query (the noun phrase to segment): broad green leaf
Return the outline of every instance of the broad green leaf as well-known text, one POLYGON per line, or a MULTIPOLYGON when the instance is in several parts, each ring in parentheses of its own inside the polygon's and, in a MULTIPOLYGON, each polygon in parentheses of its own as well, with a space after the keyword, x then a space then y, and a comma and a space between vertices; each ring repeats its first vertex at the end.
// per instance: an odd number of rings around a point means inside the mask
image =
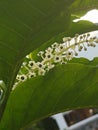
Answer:
POLYGON ((36 48, 44 42, 45 42, 56 35, 64 31, 67 26, 68 26, 70 15, 65 1, 63 0, 59 0, 56 2, 52 0, 51 1, 47 0, 48 1, 43 0, 40 2, 36 0, 10 0, 1 0, 0 5, 0 76, 5 82, 9 82, 9 77, 13 83, 12 78, 13 72, 14 70, 14 74, 16 74, 15 72, 19 65, 18 65, 22 58, 28 53, 36 48))
POLYGON ((75 0, 75 1, 70 7, 70 11, 71 9, 72 14, 77 14, 79 16, 83 15, 83 14, 92 9, 98 9, 98 1, 96 0, 75 0))
POLYGON ((59 1, 53 0, 40 0, 42 1, 34 0, 1 0, 0 3, 0 79, 2 79, 5 83, 8 90, 4 101, 3 106, 0 106, 0 118, 4 110, 5 104, 6 106, 6 101, 8 97, 15 79, 17 73, 21 64, 23 58, 29 53, 48 40, 62 32, 69 26, 70 20, 70 13, 68 9, 68 7, 72 2, 73 1, 67 2, 70 0, 57 0, 59 1))
POLYGON ((98 67, 98 57, 95 57, 93 60, 89 61, 88 59, 84 58, 74 58, 70 61, 68 62, 71 63, 76 63, 88 65, 98 67), (80 59, 81 59, 81 60, 80 61, 80 59))
POLYGON ((97 26, 94 24, 88 21, 83 21, 85 20, 81 21, 80 21, 76 23, 72 22, 69 28, 66 33, 66 34, 70 36, 70 35, 73 36, 76 34, 81 34, 92 31, 98 30, 98 26, 97 26))
POLYGON ((52 70, 43 77, 39 77, 33 78, 23 83, 19 84, 15 90, 11 93, 7 106, 6 110, 1 123, 0 128, 2 130, 6 130, 4 129, 11 130, 18 130, 33 122, 37 121, 46 117, 53 114, 64 111, 73 109, 89 107, 97 107, 98 105, 98 67, 96 66, 98 63, 98 58, 97 58, 93 61, 89 61, 85 59, 74 59, 74 63, 70 63, 65 65, 58 66, 52 70))

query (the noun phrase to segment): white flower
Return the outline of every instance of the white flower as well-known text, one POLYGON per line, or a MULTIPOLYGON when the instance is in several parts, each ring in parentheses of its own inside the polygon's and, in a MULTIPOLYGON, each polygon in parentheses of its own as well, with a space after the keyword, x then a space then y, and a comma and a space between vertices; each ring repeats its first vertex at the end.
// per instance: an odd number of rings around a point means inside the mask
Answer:
POLYGON ((71 37, 65 37, 64 36, 63 41, 66 45, 66 47, 70 46, 71 37))
POLYGON ((45 55, 45 59, 43 60, 51 60, 53 58, 53 54, 50 52, 46 52, 45 55))
POLYGON ((78 38, 76 36, 74 39, 75 43, 73 44, 77 45, 78 43, 78 38))
POLYGON ((96 38, 95 36, 94 38, 90 38, 89 45, 90 46, 95 47, 96 46, 94 42, 94 41, 96 38))
POLYGON ((69 37, 64 37, 63 40, 63 42, 66 42, 70 39, 72 38, 69 37))
POLYGON ((90 33, 87 33, 87 37, 91 36, 90 35, 90 33))
POLYGON ((74 55, 77 56, 78 56, 78 54, 74 49, 74 55))
POLYGON ((66 60, 71 60, 73 57, 73 52, 72 51, 68 51, 66 54, 66 60))
POLYGON ((18 76, 20 77, 20 81, 24 81, 28 78, 27 77, 24 73, 23 75, 18 76))
POLYGON ((75 34, 75 37, 78 38, 79 36, 79 34, 75 34))
POLYGON ((63 44, 59 44, 59 48, 58 46, 59 51, 61 51, 65 49, 65 45, 63 44))
POLYGON ((82 35, 78 38, 80 38, 80 42, 83 38, 83 36, 82 35))
POLYGON ((42 62, 37 62, 36 64, 38 69, 42 69, 46 67, 45 66, 42 62))
POLYGON ((16 78, 18 80, 20 80, 20 75, 18 74, 16 78))
POLYGON ((73 46, 72 49, 74 53, 75 56, 78 56, 78 54, 76 50, 75 51, 75 46, 73 46))
POLYGON ((44 53, 44 51, 40 51, 37 55, 37 56, 41 56, 42 59, 44 59, 44 55, 43 57, 44 53))
POLYGON ((30 58, 28 54, 26 57, 28 60, 30 58))
POLYGON ((88 48, 84 47, 84 51, 87 51, 87 49, 88 48))
POLYGON ((28 66, 31 67, 33 67, 35 65, 35 61, 31 61, 33 60, 29 61, 29 62, 28 66))
POLYGON ((56 42, 51 45, 51 46, 53 49, 58 47, 59 44, 56 42))
POLYGON ((54 53, 57 54, 61 51, 60 50, 57 46, 57 48, 55 48, 54 53))
POLYGON ((84 48, 83 47, 81 44, 78 48, 78 51, 80 51, 84 48))
POLYGON ((29 78, 36 77, 36 73, 34 72, 29 72, 28 76, 29 78))
POLYGON ((49 47, 44 51, 47 53, 52 53, 53 52, 53 48, 49 47))
POLYGON ((64 37, 63 40, 63 42, 67 42, 68 38, 66 37, 64 37))
POLYGON ((43 52, 45 51, 41 51, 36 55, 40 56, 45 53, 43 52))
POLYGON ((27 64, 27 62, 23 62, 22 65, 22 66, 26 66, 27 64))
POLYGON ((55 55, 54 58, 54 63, 57 63, 61 61, 62 60, 62 56, 60 55, 55 55))
POLYGON ((97 46, 93 43, 88 44, 93 47, 95 47, 97 46))
POLYGON ((44 76, 46 72, 44 69, 39 69, 38 71, 38 75, 41 76, 41 75, 44 76))

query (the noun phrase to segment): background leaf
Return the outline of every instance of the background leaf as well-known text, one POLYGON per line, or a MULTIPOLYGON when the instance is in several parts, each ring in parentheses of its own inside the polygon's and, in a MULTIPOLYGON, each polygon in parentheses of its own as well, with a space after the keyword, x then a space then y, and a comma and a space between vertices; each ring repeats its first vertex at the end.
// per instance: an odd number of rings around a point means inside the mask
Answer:
POLYGON ((96 0, 91 1, 93 0, 75 0, 75 1, 70 7, 70 11, 71 9, 72 14, 77 14, 79 16, 83 15, 83 14, 92 9, 94 9, 98 8, 98 1, 96 0))
MULTIPOLYGON (((68 26, 70 22, 70 13, 66 4, 67 0, 57 0, 59 1, 51 0, 43 0, 39 1, 35 0, 1 0, 0 3, 0 78, 4 81, 6 85, 8 90, 7 91, 4 103, 0 107, 0 119, 2 115, 9 95, 20 66, 23 58, 31 51, 32 51, 45 42, 54 36, 64 31, 68 26)), ((71 2, 73 1, 69 2, 68 1, 68 6, 71 2)))
POLYGON ((98 69, 96 65, 98 64, 98 58, 97 58, 93 61, 89 61, 85 59, 81 58, 83 59, 74 59, 73 63, 70 63, 65 65, 59 66, 50 71, 46 76, 33 78, 23 83, 20 83, 16 89, 11 93, 10 98, 7 105, 6 111, 2 120, 0 128, 2 129, 13 130, 11 129, 17 130, 29 124, 30 123, 46 117, 52 114, 54 114, 63 111, 79 108, 91 107, 95 107, 98 106, 98 100, 97 102, 98 94, 98 69))
POLYGON ((34 0, 18 0, 20 1, 13 0, 15 1, 11 0, 5 1, 7 0, 1 0, 0 5, 0 51, 1 67, 0 76, 6 83, 9 79, 9 77, 11 77, 10 80, 12 78, 10 73, 13 68, 15 70, 18 66, 20 60, 28 53, 36 48, 44 42, 48 40, 52 37, 60 33, 61 32, 63 32, 68 25, 70 17, 69 11, 68 10, 66 6, 66 4, 64 0, 58 0, 58 2, 45 0, 41 1, 41 3, 34 0), (4 64, 4 68, 3 66, 4 64), (6 64, 6 68, 5 66, 6 64), (5 72, 4 70, 5 68, 5 72))

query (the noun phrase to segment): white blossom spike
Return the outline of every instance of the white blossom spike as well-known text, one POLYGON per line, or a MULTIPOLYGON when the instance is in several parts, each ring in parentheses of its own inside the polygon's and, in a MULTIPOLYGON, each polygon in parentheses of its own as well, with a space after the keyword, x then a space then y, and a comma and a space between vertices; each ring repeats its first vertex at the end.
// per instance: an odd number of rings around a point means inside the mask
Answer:
POLYGON ((96 45, 98 42, 98 38, 95 36, 91 36, 90 33, 86 33, 82 35, 77 34, 76 33, 74 38, 66 37, 63 38, 63 43, 58 43, 56 42, 54 43, 49 47, 45 50, 44 51, 40 51, 37 55, 37 56, 41 57, 41 61, 37 61, 37 62, 30 58, 30 55, 26 56, 27 60, 28 61, 24 61, 20 70, 18 74, 16 78, 16 83, 13 85, 17 85, 18 83, 26 81, 28 79, 35 77, 39 75, 40 76, 44 76, 49 70, 53 68, 58 64, 67 64, 68 62, 69 61, 73 59, 73 57, 78 56, 78 53, 83 50, 86 51, 89 46, 92 47, 96 47, 96 45), (25 67, 26 71, 25 74, 21 69, 24 69, 25 67))

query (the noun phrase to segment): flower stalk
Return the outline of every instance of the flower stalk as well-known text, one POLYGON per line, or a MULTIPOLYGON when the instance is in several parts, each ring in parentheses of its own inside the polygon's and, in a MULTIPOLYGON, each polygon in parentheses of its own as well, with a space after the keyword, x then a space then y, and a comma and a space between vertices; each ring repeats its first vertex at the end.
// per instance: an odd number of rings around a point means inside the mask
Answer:
POLYGON ((98 41, 97 37, 93 36, 95 37, 90 36, 90 33, 87 33, 82 35, 76 34, 74 38, 66 37, 63 38, 63 42, 61 43, 56 43, 56 42, 54 43, 44 51, 41 51, 36 55, 42 58, 41 62, 36 62, 29 57, 29 55, 25 57, 29 60, 26 62, 27 61, 23 62, 23 63, 19 72, 16 78, 16 82, 15 85, 20 82, 24 82, 24 81, 33 77, 35 77, 39 75, 44 76, 49 70, 53 68, 58 64, 63 64, 61 63, 65 64, 69 61, 72 60, 73 57, 78 56, 78 53, 83 50, 86 51, 87 51, 87 48, 91 46, 92 47, 96 47, 96 45, 98 42, 98 41), (23 71, 23 73, 22 74, 22 70, 25 70, 27 71, 23 71))

